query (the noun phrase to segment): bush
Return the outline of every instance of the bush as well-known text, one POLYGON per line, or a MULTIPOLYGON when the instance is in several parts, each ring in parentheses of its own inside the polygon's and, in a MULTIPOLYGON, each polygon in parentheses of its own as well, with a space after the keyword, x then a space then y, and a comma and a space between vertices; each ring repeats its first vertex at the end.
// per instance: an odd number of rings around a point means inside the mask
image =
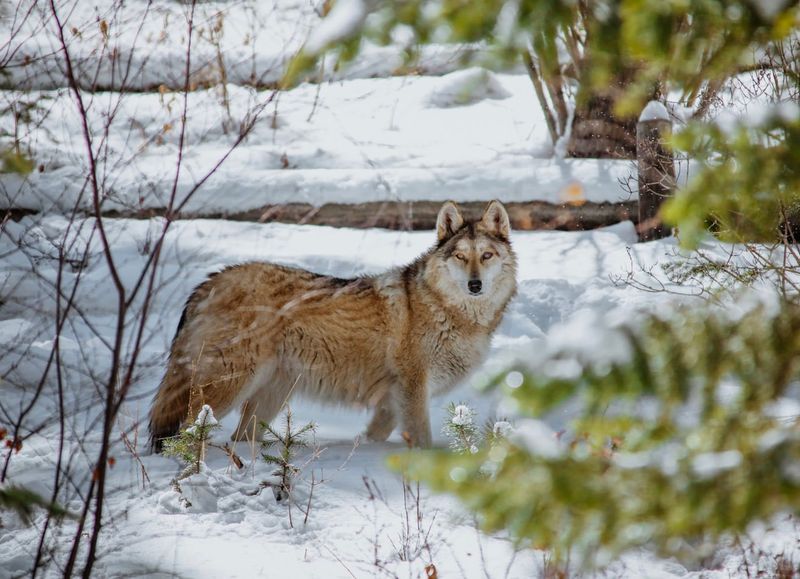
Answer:
POLYGON ((755 306, 742 315, 729 317, 716 310, 686 310, 670 319, 651 317, 637 330, 626 327, 607 329, 608 341, 619 344, 613 363, 596 356, 553 351, 532 368, 522 364, 498 380, 527 420, 520 420, 508 440, 474 454, 433 451, 393 457, 393 464, 437 489, 458 495, 489 530, 507 529, 524 544, 552 550, 556 560, 577 560, 588 566, 605 564, 624 551, 646 545, 655 546, 663 555, 705 556, 722 534, 743 532, 752 521, 766 520, 780 512, 797 513, 800 496, 800 437, 797 416, 783 416, 781 406, 800 370, 800 306, 788 303, 755 306), (560 413, 579 402, 580 410, 569 431, 557 435, 538 419, 548 413, 560 413))

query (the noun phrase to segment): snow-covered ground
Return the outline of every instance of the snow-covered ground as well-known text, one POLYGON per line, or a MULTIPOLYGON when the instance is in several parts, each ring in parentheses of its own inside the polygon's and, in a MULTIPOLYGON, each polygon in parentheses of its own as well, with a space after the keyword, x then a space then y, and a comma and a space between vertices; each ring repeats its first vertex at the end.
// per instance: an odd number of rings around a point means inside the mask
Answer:
MULTIPOLYGON (((294 507, 278 504, 270 491, 256 492, 271 470, 251 448, 236 448, 248 465, 237 472, 221 452, 211 449, 204 472, 180 483, 192 506, 184 507, 169 482, 181 469, 175 460, 146 454, 144 423, 185 298, 208 273, 245 260, 268 260, 341 276, 371 273, 408 262, 434 242, 434 232, 402 232, 199 220, 174 222, 166 237, 135 381, 114 430, 108 501, 95 576, 262 577, 422 577, 431 562, 441 577, 536 577, 548 555, 532 548, 517 551, 507 536, 479 533, 472 517, 451 498, 421 493, 419 505, 385 464, 388 455, 406 450, 397 434, 384 444, 356 442, 368 419, 367 414, 301 400, 291 404, 298 422, 316 421, 319 453, 305 452, 294 507), (119 437, 137 437, 141 463, 119 437)), ((400 44, 368 48, 350 68, 324 74, 328 81, 274 93, 263 87, 280 79, 280 69, 318 20, 322 3, 284 0, 269 2, 198 2, 193 71, 201 85, 218 81, 221 54, 228 84, 189 93, 185 148, 175 196, 180 201, 226 155, 247 112, 261 111, 254 130, 183 207, 188 211, 225 214, 282 202, 328 203, 390 200, 627 201, 631 195, 622 185, 635 170, 631 162, 557 159, 529 79, 523 74, 461 67, 458 57, 465 47, 433 46, 422 53, 418 76, 392 76, 402 64, 400 44), (222 13, 222 27, 211 35, 222 13)), ((59 57, 51 23, 36 19, 16 25, 28 2, 0 7, 0 28, 23 40, 0 46, 0 62, 10 62, 7 84, 26 82, 30 92, 0 90, 0 149, 16 140, 29 151, 38 169, 26 177, 0 174, 0 204, 43 211, 0 228, 0 413, 10 422, 30 400, 54 344, 54 286, 68 290, 79 283, 70 322, 59 333, 67 439, 62 454, 74 477, 66 487, 67 508, 78 510, 99 448, 101 401, 95 387, 108 373, 118 304, 93 221, 65 217, 72 208, 89 208, 88 168, 75 102, 58 70, 59 57), (70 264, 59 279, 58 259, 70 264)), ((65 27, 82 76, 96 74, 100 86, 119 89, 109 55, 116 46, 135 71, 127 85, 143 92, 85 94, 106 210, 166 207, 175 177, 183 102, 175 87, 183 84, 186 3, 132 1, 113 14, 110 2, 65 2, 65 27)), ((542 350, 569 330, 577 345, 590 343, 601 320, 641 310, 667 310, 686 297, 637 289, 656 280, 669 284, 659 266, 676 258, 674 239, 638 245, 631 222, 591 232, 515 232, 512 239, 519 257, 519 291, 493 341, 490 358, 469 382, 431 405, 436 444, 447 444, 440 432, 450 400, 470 402, 484 419, 503 413, 498 395, 476 390, 511 357, 542 350)), ((49 496, 59 441, 57 383, 51 377, 24 422, 34 432, 10 458, 8 480, 49 496)), ((159 237, 163 220, 105 219, 105 227, 124 286, 132 287, 159 237)), ((739 575, 745 553, 723 549, 714 571, 693 571, 646 553, 629 553, 608 572, 615 577, 704 577, 718 579, 739 575)), ((0 578, 25 576, 37 547, 42 516, 29 527, 4 514, 0 531, 0 578)), ((782 553, 793 534, 791 522, 753 529, 768 555, 782 553)), ((71 544, 74 522, 67 520, 51 544, 60 563, 71 544)), ((142 301, 136 299, 125 335, 130 338, 142 301)), ((551 427, 561 429, 571 417, 550 416, 551 427)), ((223 420, 225 440, 237 419, 233 414, 223 420)), ((679 294, 694 294, 692 288, 667 286, 679 294)))
MULTIPOLYGON (((212 450, 208 458, 209 470, 181 484, 193 507, 184 509, 169 482, 181 469, 175 461, 155 455, 141 457, 150 482, 143 482, 140 465, 118 439, 147 413, 184 300, 195 284, 224 265, 254 259, 268 260, 342 276, 370 273, 407 262, 433 243, 433 232, 399 232, 200 220, 175 223, 166 238, 159 286, 149 323, 139 378, 126 403, 114 439, 107 526, 102 540, 98 576, 162 574, 183 577, 253 577, 289 573, 299 577, 423 576, 425 565, 433 561, 442 577, 531 577, 541 570, 544 553, 532 550, 516 551, 507 537, 477 533, 474 520, 451 499, 422 492, 422 536, 415 526, 407 533, 402 480, 384 466, 387 455, 406 451, 397 433, 386 444, 355 442, 369 418, 365 413, 298 400, 293 406, 297 422, 316 421, 320 456, 298 459, 304 466, 295 500, 305 510, 311 481, 325 480, 314 489, 308 521, 296 505, 292 511, 276 502, 269 490, 253 495, 271 471, 248 446, 236 448, 248 464, 244 471, 235 471, 221 452, 212 450), (432 550, 418 548, 423 535, 432 550)), ((519 292, 495 337, 489 362, 473 379, 448 396, 433 400, 432 411, 436 444, 447 444, 441 433, 449 401, 466 401, 477 409, 482 419, 498 415, 498 396, 476 390, 509 353, 541 351, 552 335, 564 336, 563 323, 570 323, 576 343, 592 343, 592 322, 638 310, 673 307, 673 297, 641 291, 618 280, 674 258, 674 240, 637 244, 633 224, 624 224, 586 233, 516 232, 512 238, 520 260, 519 292)), ((51 241, 62 237, 70 222, 59 215, 7 224, 2 242, 4 295, 0 333, 6 352, 2 359, 6 383, 2 404, 9 409, 31 396, 10 386, 35 381, 52 347, 52 330, 44 317, 57 271, 51 241), (30 255, 37 255, 33 276, 30 255)), ((74 406, 67 428, 74 433, 87 432, 81 447, 74 441, 73 469, 84 474, 97 449, 98 399, 86 388, 109 367, 104 344, 114 339, 114 291, 95 241, 87 263, 61 281, 68 288, 80 274, 82 287, 75 304, 82 313, 62 335, 67 400, 74 406)), ((23 450, 12 458, 10 480, 47 495, 57 447, 56 400, 49 393, 30 418, 30 426, 43 425, 42 431, 26 440, 23 450)), ((108 233, 125 282, 130 284, 147 259, 142 251, 162 221, 107 220, 108 233)), ((38 530, 13 523, 0 534, 1 577, 23 574, 31 562, 38 530)), ((614 566, 621 576, 675 577, 694 576, 674 561, 661 561, 645 553, 627 557, 614 566)), ((553 416, 550 423, 556 430, 568 424, 569 416, 553 416)), ((236 415, 225 418, 222 441, 235 426, 236 415)), ((69 545, 70 524, 66 524, 62 545, 69 545)), ((88 238, 92 222, 86 222, 81 235, 88 238)), ((139 428, 140 452, 147 432, 139 428)), ((724 571, 703 577, 729 577, 724 571)), ((741 564, 734 556, 725 566, 741 564)))
MULTIPOLYGON (((324 9, 324 0, 267 0, 258 2, 223 0, 196 2, 193 14, 191 2, 172 1, 154 2, 146 0, 76 2, 72 0, 57 0, 55 4, 79 83, 103 89, 154 90, 162 86, 183 87, 190 15, 192 20, 192 60, 190 68, 193 83, 216 84, 223 75, 230 83, 269 87, 280 81, 289 60, 305 42, 310 32, 319 25, 324 9)), ((5 78, 9 86, 20 86, 29 89, 49 89, 67 86, 60 70, 64 63, 49 2, 22 0, 0 8, 0 38, 7 37, 8 41, 0 43, 0 62, 9 63, 5 78)), ((403 38, 389 46, 366 45, 354 66, 338 70, 330 62, 312 75, 317 78, 346 79, 384 76, 399 73, 405 67, 403 38)), ((413 67, 428 74, 440 74, 459 69, 464 55, 474 51, 475 47, 441 44, 422 46, 413 67)))
MULTIPOLYGON (((300 577, 365 577, 388 572, 420 577, 426 563, 433 561, 443 576, 483 577, 485 568, 493 578, 535 576, 543 553, 527 550, 516 554, 508 538, 479 534, 471 517, 450 498, 423 496, 424 531, 432 548, 408 563, 401 560, 404 517, 402 480, 384 467, 387 455, 405 449, 397 433, 386 444, 353 443, 369 419, 364 413, 302 401, 292 405, 298 422, 315 421, 322 454, 305 466, 296 500, 305 508, 312 474, 326 481, 315 489, 308 524, 295 506, 291 528, 286 506, 277 504, 269 490, 251 497, 271 468, 251 461, 252 448, 238 448, 249 465, 243 472, 233 472, 222 452, 212 451, 208 460, 210 471, 181 484, 193 506, 186 510, 169 484, 180 468, 173 460, 157 456, 142 456, 151 483, 143 483, 136 461, 118 441, 114 445, 108 530, 102 541, 99 575, 161 573, 189 576, 255 577, 286 571, 300 577), (365 482, 377 488, 372 499, 365 482)), ((120 433, 145 415, 164 365, 165 355, 185 299, 195 284, 224 265, 254 259, 269 260, 342 276, 374 272, 409 261, 433 242, 433 232, 397 232, 198 220, 176 223, 168 234, 140 377, 123 410, 120 433)), ((520 291, 493 342, 494 355, 512 348, 518 352, 545 343, 551 328, 585 311, 602 312, 664 303, 663 295, 644 293, 612 279, 630 272, 630 258, 651 265, 675 249, 672 240, 636 246, 633 225, 627 223, 588 233, 538 232, 515 233, 513 239, 520 261, 520 291)), ((49 240, 61 238, 70 223, 64 217, 55 216, 6 224, 3 253, 20 244, 27 250, 6 255, 2 269, 6 289, 0 331, 6 353, 1 360, 8 385, 34 381, 52 347, 52 329, 40 320, 57 273, 49 240), (27 255, 41 255, 33 277, 27 255)), ((75 306, 86 315, 62 334, 68 398, 78 407, 95 399, 86 386, 108 369, 102 344, 114 338, 114 290, 96 246, 81 273, 83 287, 75 306)), ((44 430, 27 440, 22 452, 12 458, 11 480, 47 495, 56 448, 55 398, 38 406, 31 423, 44 422, 44 430)), ((141 251, 161 221, 107 220, 108 233, 128 284, 147 259, 141 251)), ((13 575, 28 568, 37 530, 12 524, 0 537, 0 560, 5 561, 2 573, 13 575)), ((448 401, 469 401, 484 419, 497 414, 497 396, 477 393, 469 384, 432 404, 436 443, 447 444, 440 432, 448 401)), ((76 410, 69 424, 78 433, 97 420, 97 401, 93 406, 76 410)), ((90 426, 88 439, 76 459, 78 465, 96 451, 97 432, 90 426)), ((2 404, 12 408, 27 396, 7 386, 2 404)), ((224 420, 226 438, 237 418, 232 415, 224 420)), ((68 288, 79 274, 77 270, 61 282, 68 288)), ((567 417, 555 418, 554 426, 563 425, 567 417)), ((482 384, 483 371, 471 383, 482 384)))
MULTIPOLYGON (((169 207, 179 152, 182 164, 175 192, 182 209, 196 215, 224 215, 287 202, 312 204, 459 199, 465 201, 484 200, 570 202, 621 202, 636 198, 635 162, 557 158, 529 78, 522 72, 493 73, 479 67, 460 68, 455 55, 464 47, 430 46, 422 54, 449 54, 446 61, 405 76, 390 76, 386 64, 400 57, 375 56, 375 51, 401 51, 402 44, 368 48, 339 75, 281 92, 251 83, 236 71, 240 50, 253 51, 257 68, 280 71, 283 62, 298 48, 318 18, 313 2, 199 2, 191 63, 199 67, 212 61, 228 71, 224 78, 215 76, 210 89, 198 80, 186 103, 186 132, 181 131, 184 106, 181 76, 185 67, 187 7, 179 2, 131 2, 114 12, 112 0, 98 3, 103 9, 67 0, 58 5, 67 13, 68 47, 75 60, 91 72, 76 71, 76 78, 86 80, 113 61, 108 52, 129 50, 130 70, 144 70, 153 77, 140 86, 130 82, 121 90, 83 94, 100 166, 106 212, 169 207), (208 31, 220 14, 228 24, 221 39, 222 64, 204 52, 217 49, 209 44, 208 31), (243 122, 257 118, 258 122, 234 151, 243 122), (244 40, 259 43, 256 48, 236 45, 244 40), (107 23, 108 47, 99 22, 107 23), (222 157, 226 162, 206 179, 222 157), (254 26, 261 35, 246 32, 254 26), (131 23, 142 23, 140 33, 131 23)), ((87 188, 88 165, 81 121, 59 64, 60 54, 46 7, 40 4, 26 20, 24 4, 0 20, 0 34, 21 29, 0 51, 0 63, 6 62, 7 86, 26 88, 25 92, 1 91, 0 144, 19 141, 35 155, 36 171, 25 177, 4 174, 0 188, 0 205, 61 212, 92 207, 87 188), (19 75, 27 75, 32 81, 22 85, 19 75)), ((110 80, 101 87, 121 89, 110 80)), ((687 169, 681 166, 680 179, 686 178, 687 169)))
MULTIPOLYGON (((205 214, 232 213, 279 203, 350 203, 371 201, 458 200, 551 201, 626 201, 632 194, 619 185, 636 172, 634 162, 553 158, 541 110, 535 105, 533 89, 526 75, 496 74, 474 68, 439 77, 399 77, 357 80, 318 85, 304 84, 269 101, 252 133, 182 209, 205 214), (473 94, 488 81, 497 82, 498 92, 473 94), (475 97, 456 106, 466 95, 475 97)), ((101 145, 106 160, 104 209, 132 210, 168 206, 179 148, 182 99, 177 93, 133 93, 120 100, 118 93, 101 93, 88 97, 87 106, 115 113, 111 132, 101 145)), ((30 140, 40 169, 25 178, 5 176, 0 198, 3 204, 40 210, 69 210, 73 205, 89 208, 91 201, 86 190, 87 160, 72 96, 64 89, 19 96, 23 102, 36 102, 31 121, 16 130, 32 133, 30 140)), ((239 133, 234 122, 271 99, 272 93, 229 84, 226 97, 213 88, 189 94, 184 166, 176 194, 181 200, 228 151, 239 133)), ((106 114, 92 115, 94 134, 103 134, 106 114)), ((0 117, 0 131, 15 133, 13 116, 0 117)))

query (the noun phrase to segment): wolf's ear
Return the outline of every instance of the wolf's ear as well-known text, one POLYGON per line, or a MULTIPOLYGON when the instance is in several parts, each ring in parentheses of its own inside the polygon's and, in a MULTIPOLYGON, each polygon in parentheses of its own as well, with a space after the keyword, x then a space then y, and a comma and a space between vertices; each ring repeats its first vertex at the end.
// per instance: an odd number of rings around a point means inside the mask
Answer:
POLYGON ((457 206, 453 202, 449 201, 442 206, 439 212, 437 219, 437 237, 439 241, 443 241, 451 236, 463 226, 464 220, 457 206))
POLYGON ((481 218, 480 223, 481 227, 491 234, 504 239, 508 239, 510 232, 510 221, 506 210, 502 204, 497 200, 493 200, 486 208, 481 218))

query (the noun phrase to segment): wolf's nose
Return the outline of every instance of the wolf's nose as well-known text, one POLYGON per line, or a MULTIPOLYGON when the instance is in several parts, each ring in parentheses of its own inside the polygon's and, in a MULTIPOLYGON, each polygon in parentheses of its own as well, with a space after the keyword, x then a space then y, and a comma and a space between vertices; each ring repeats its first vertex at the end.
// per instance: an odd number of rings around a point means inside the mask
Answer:
POLYGON ((482 286, 482 282, 479 280, 470 280, 467 285, 470 292, 474 294, 480 293, 482 286))

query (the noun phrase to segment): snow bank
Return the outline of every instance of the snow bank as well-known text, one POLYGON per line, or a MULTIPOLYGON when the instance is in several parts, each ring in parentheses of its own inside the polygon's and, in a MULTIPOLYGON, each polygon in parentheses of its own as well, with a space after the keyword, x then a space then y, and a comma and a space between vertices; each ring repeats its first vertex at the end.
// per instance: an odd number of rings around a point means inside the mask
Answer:
MULTIPOLYGON (((360 0, 336 2, 328 17, 321 19, 322 1, 273 0, 269 2, 230 3, 222 1, 198 2, 195 8, 192 39, 191 78, 193 84, 205 85, 225 79, 230 83, 260 86, 274 85, 281 80, 287 63, 302 47, 318 49, 348 32, 365 16, 365 8, 360 0)), ((184 85, 190 7, 187 3, 101 0, 89 3, 63 0, 56 5, 65 27, 65 38, 78 82, 101 89, 156 90, 162 85, 173 90, 184 85)), ((0 36, 13 39, 0 48, 0 61, 5 64, 3 81, 8 85, 32 90, 53 89, 67 87, 63 54, 50 24, 50 7, 34 0, 23 0, 14 14, 0 18, 0 36), (31 4, 35 4, 28 18, 22 18, 31 4)), ((379 46, 366 42, 362 53, 351 64, 335 69, 329 65, 315 77, 324 80, 364 78, 392 75, 404 62, 404 45, 379 46)), ((432 74, 442 74, 461 68, 461 57, 475 51, 475 47, 440 44, 421 47, 414 67, 432 74)))
POLYGON ((441 78, 427 100, 429 106, 444 108, 473 104, 485 99, 501 100, 511 97, 510 93, 504 88, 495 75, 485 69, 476 67, 451 73, 441 78))
MULTIPOLYGON (((619 188, 619 181, 628 178, 630 167, 628 162, 574 159, 548 160, 528 158, 526 166, 487 166, 478 171, 473 167, 390 168, 382 169, 323 169, 271 170, 246 167, 240 162, 233 161, 222 167, 184 207, 184 211, 201 214, 231 214, 280 203, 308 203, 316 207, 328 203, 356 203, 390 201, 444 201, 455 198, 465 201, 487 201, 499 199, 505 202, 543 201, 558 204, 571 201, 567 193, 579 183, 586 187, 584 201, 613 203, 630 200, 619 188)), ((86 210, 91 209, 91 200, 85 195, 79 168, 63 168, 54 174, 43 175, 35 174, 20 182, 11 196, 7 189, 0 192, 0 205, 44 211, 66 211, 76 204, 86 210), (55 191, 59 194, 53 198, 40 193, 44 190, 55 191)), ((132 210, 167 207, 173 179, 166 174, 143 182, 137 169, 121 171, 117 178, 120 194, 108 198, 104 204, 104 210, 132 210)), ((178 198, 184 198, 196 185, 189 172, 178 186, 178 198)))
MULTIPOLYGON (((509 96, 501 101, 485 99, 461 107, 429 108, 427 99, 441 87, 442 78, 395 78, 362 80, 321 87, 304 85, 282 94, 278 104, 267 109, 248 138, 198 191, 184 209, 201 213, 235 213, 272 204, 302 202, 313 204, 456 199, 478 201, 499 198, 504 201, 613 202, 628 200, 631 196, 622 184, 630 182, 635 192, 634 163, 624 161, 552 158, 545 123, 537 107, 531 106, 532 92, 529 79, 523 75, 491 75, 509 96)), ((178 153, 181 101, 175 94, 131 94, 118 101, 118 96, 102 92, 88 100, 93 109, 91 130, 96 134, 104 132, 102 111, 114 109, 116 115, 99 170, 111 176, 102 181, 107 192, 104 209, 133 210, 165 207, 171 193, 178 153)), ((37 103, 30 115, 40 129, 32 133, 29 143, 39 170, 24 178, 4 174, 0 205, 48 211, 90 206, 83 182, 88 172, 79 120, 68 92, 62 91, 22 95, 20 99, 37 103)), ((227 95, 230 116, 217 91, 197 91, 189 95, 189 113, 183 162, 177 193, 180 201, 227 152, 238 134, 231 120, 241 118, 270 95, 231 86, 227 95)), ((15 131, 11 113, 0 117, 0 130, 15 131)), ((468 79, 484 74, 478 69, 470 69, 468 79)))
POLYGON ((736 468, 741 465, 742 459, 741 453, 737 450, 728 451, 713 453, 703 453, 694 457, 692 461, 692 471, 701 480, 713 478, 725 472, 736 468))
MULTIPOLYGON (((353 440, 368 422, 364 412, 293 399, 291 408, 298 423, 313 420, 318 423, 317 441, 327 450, 300 475, 296 505, 306 507, 311 469, 327 482, 315 488, 308 525, 295 505, 291 527, 286 508, 259 487, 273 470, 258 461, 243 471, 231 471, 227 457, 210 448, 208 469, 180 483, 190 508, 168 483, 181 467, 162 456, 141 456, 152 483, 144 490, 136 483, 141 467, 115 437, 112 452, 117 465, 109 471, 107 513, 110 532, 102 536, 97 574, 205 576, 214 573, 230 577, 271 576, 277 568, 297 576, 350 577, 342 563, 358 576, 375 576, 374 552, 393 574, 417 576, 425 570, 422 560, 400 561, 393 547, 404 522, 402 482, 384 467, 386 454, 404 451, 405 445, 397 432, 384 444, 362 443, 353 451, 353 440), (364 480, 378 487, 382 498, 369 499, 364 480)), ((632 261, 647 267, 670 258, 675 246, 672 239, 637 245, 634 227, 629 223, 590 232, 512 232, 512 240, 519 256, 519 293, 495 336, 486 366, 456 391, 430 402, 435 442, 447 444, 439 431, 448 417, 446 407, 451 400, 467 400, 481 418, 514 415, 501 406, 497 393, 480 395, 471 387, 506 367, 504 354, 510 347, 530 353, 547 350, 561 323, 573 324, 575 342, 594 347, 597 329, 581 311, 626 312, 632 307, 670 309, 672 298, 613 283, 613 276, 628 273, 632 261)), ((164 368, 165 357, 187 295, 208 273, 234 263, 258 258, 339 276, 372 273, 410 261, 434 242, 433 231, 405 232, 200 220, 174 222, 162 249, 162 274, 152 306, 140 368, 123 413, 130 424, 144 416, 164 368)), ((67 245, 77 251, 90 242, 89 258, 83 268, 66 271, 62 283, 69 288, 79 274, 84 285, 74 304, 81 313, 66 326, 60 340, 85 346, 64 352, 66 399, 80 402, 80 410, 69 418, 68 431, 83 432, 98 410, 87 398, 86 381, 107 371, 107 342, 114 339, 114 292, 89 221, 71 226, 64 217, 52 215, 9 223, 0 241, 0 281, 10 272, 31 278, 27 286, 0 285, 4 320, 0 325, 0 372, 4 377, 3 404, 14 408, 21 396, 13 384, 34 378, 45 362, 52 336, 50 305, 56 274, 53 246, 72 228, 67 245), (42 256, 35 264, 11 248, 22 238, 29 254, 42 256)), ((429 535, 440 576, 485 577, 483 564, 467 565, 482 549, 491 576, 531 577, 541 568, 542 552, 528 549, 517 554, 505 536, 478 534, 470 517, 449 497, 432 497, 422 490, 422 511, 425 518, 439 511, 429 535)), ((45 422, 42 432, 27 439, 22 453, 11 461, 11 478, 46 494, 55 459, 56 409, 42 404, 31 419, 45 422)), ((105 222, 124 283, 132 283, 146 258, 141 249, 163 225, 163 220, 109 220, 105 222)), ((541 455, 555 457, 562 450, 556 434, 570 418, 567 414, 540 421, 522 421, 509 437, 541 455)), ((11 527, 0 530, 0 558, 10 570, 23 572, 32 563, 27 545, 38 538, 36 527, 11 527)), ((89 464, 97 449, 96 431, 91 431, 74 458, 79 469, 89 464)), ((619 576, 636 577, 643 555, 625 556, 619 576)), ((678 566, 653 559, 647 567, 661 570, 664 577, 679 577, 678 566)), ((232 414, 221 420, 225 437, 235 428, 238 417, 232 414)), ((250 450, 241 445, 238 452, 249 462, 250 450)), ((509 385, 519 384, 521 376, 509 375, 509 385)), ((56 399, 49 389, 44 397, 56 399)))
POLYGON ((644 109, 642 111, 639 117, 639 122, 662 121, 670 121, 669 113, 664 104, 659 101, 652 100, 648 102, 644 109))
POLYGON ((556 459, 561 457, 565 451, 565 447, 559 440, 556 432, 543 422, 539 420, 528 419, 518 422, 514 431, 509 438, 511 442, 524 448, 533 455, 546 459, 556 459))
POLYGON ((339 0, 334 3, 330 12, 311 33, 303 48, 311 54, 316 54, 329 46, 350 36, 358 29, 363 22, 367 14, 367 7, 362 0, 339 0))

